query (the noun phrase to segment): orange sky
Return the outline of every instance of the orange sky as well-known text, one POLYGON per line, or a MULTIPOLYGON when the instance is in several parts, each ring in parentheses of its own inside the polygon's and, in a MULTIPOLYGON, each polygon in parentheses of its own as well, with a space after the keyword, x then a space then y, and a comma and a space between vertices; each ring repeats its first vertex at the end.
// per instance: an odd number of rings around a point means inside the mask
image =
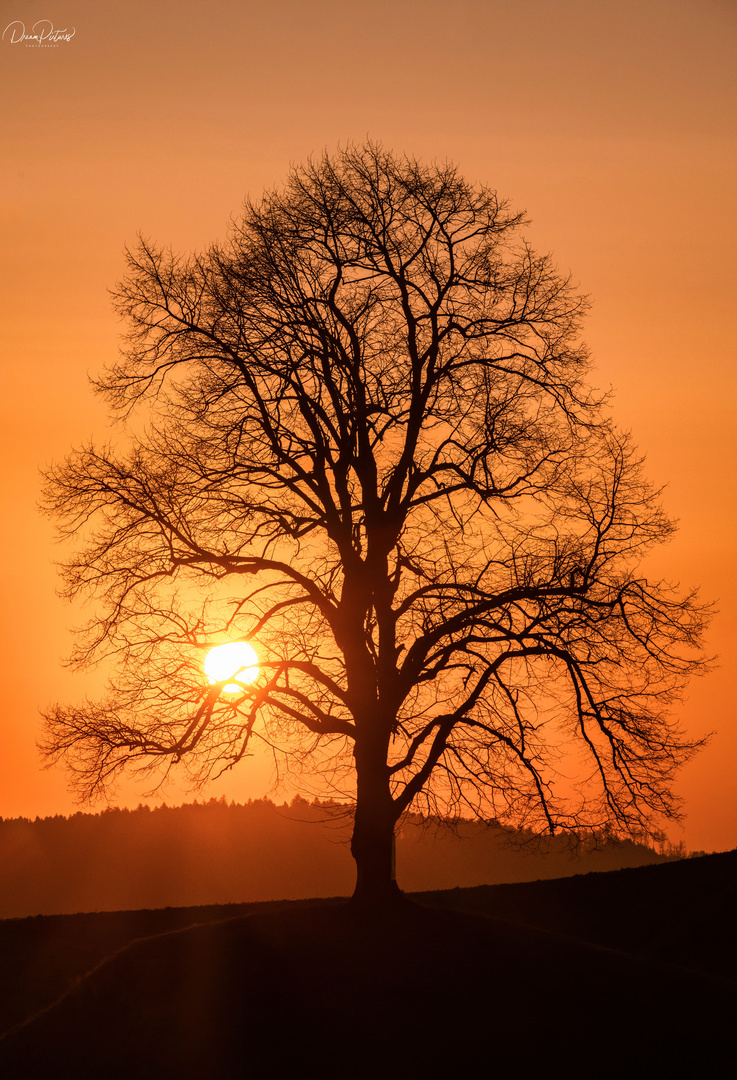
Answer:
MULTIPOLYGON (((708 646, 722 658, 719 670, 693 685, 680 715, 691 734, 717 731, 710 746, 681 776, 688 817, 683 838, 690 849, 723 850, 737 846, 737 724, 733 695, 737 574, 735 567, 736 376, 737 6, 732 0, 457 0, 294 0, 100 2, 1 0, 1 25, 48 19, 56 29, 75 29, 73 40, 41 49, 5 38, 0 44, 2 211, 0 421, 0 575, 0 816, 66 814, 72 807, 62 772, 41 772, 35 748, 39 706, 80 697, 89 681, 61 668, 75 614, 57 599, 51 526, 36 513, 39 468, 92 433, 104 434, 105 417, 85 378, 116 355, 120 330, 106 295, 123 271, 122 249, 138 232, 185 251, 221 236, 246 193, 257 196, 311 152, 370 137, 399 152, 457 162, 467 179, 485 183, 529 212, 532 245, 552 252, 595 301, 586 336, 596 359, 598 384, 616 388, 615 415, 647 454, 651 479, 669 484, 665 505, 680 521, 680 533, 655 564, 664 576, 697 586, 720 606, 708 646)), ((265 792, 265 765, 251 760, 207 793, 242 800, 265 792)), ((141 791, 128 790, 123 801, 137 804, 141 791)))

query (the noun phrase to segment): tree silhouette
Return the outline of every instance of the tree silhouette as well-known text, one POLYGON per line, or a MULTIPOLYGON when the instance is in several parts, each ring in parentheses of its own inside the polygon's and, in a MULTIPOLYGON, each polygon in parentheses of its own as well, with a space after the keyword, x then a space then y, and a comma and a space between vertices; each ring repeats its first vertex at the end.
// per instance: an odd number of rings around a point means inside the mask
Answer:
POLYGON ((693 597, 638 573, 641 558, 673 531, 626 435, 615 430, 602 400, 584 381, 589 364, 578 337, 585 304, 547 256, 536 255, 521 236, 524 219, 487 188, 470 186, 452 166, 427 166, 368 143, 293 169, 285 187, 247 205, 225 241, 187 259, 141 240, 115 298, 129 328, 122 360, 96 384, 124 425, 116 446, 83 448, 47 474, 46 504, 79 549, 64 566, 68 596, 90 594, 100 602, 71 659, 79 666, 104 656, 118 662, 105 701, 48 710, 43 748, 53 762, 63 757, 83 798, 107 794, 124 767, 161 771, 180 763, 195 785, 237 764, 257 739, 288 755, 289 769, 308 768, 356 800, 352 850, 357 866, 356 898, 374 900, 394 895, 393 834, 402 812, 422 804, 554 829, 610 824, 618 831, 647 828, 679 814, 673 773, 697 749, 667 717, 667 707, 693 672, 704 668, 700 642, 707 611, 693 597), (202 678, 205 649, 224 640, 249 640, 260 656, 259 678, 235 694, 202 678), (575 755, 579 787, 561 781, 575 755))

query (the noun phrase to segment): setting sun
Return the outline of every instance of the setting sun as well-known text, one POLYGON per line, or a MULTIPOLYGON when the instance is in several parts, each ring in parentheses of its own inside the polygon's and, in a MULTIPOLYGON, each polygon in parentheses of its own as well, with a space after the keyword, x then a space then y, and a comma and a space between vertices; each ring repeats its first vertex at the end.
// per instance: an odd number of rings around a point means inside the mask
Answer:
POLYGON ((243 641, 235 641, 216 646, 209 651, 204 662, 204 670, 211 684, 232 680, 223 687, 223 692, 233 694, 241 692, 245 686, 254 682, 258 676, 258 656, 250 644, 243 641))

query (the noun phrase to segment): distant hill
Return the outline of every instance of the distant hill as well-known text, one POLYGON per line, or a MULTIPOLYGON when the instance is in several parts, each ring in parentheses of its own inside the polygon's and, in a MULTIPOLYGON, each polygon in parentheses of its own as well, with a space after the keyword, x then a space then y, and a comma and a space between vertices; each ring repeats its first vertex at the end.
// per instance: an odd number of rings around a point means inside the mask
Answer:
POLYGON ((4 1080, 148 1080, 234 1080, 243 1077, 313 1077, 325 1080, 505 1075, 534 1080, 542 1074, 574 1080, 641 1080, 664 1077, 692 1080, 732 1075, 737 1004, 736 851, 635 869, 558 880, 420 894, 399 910, 365 916, 336 899, 221 908, 107 913, 0 922, 0 1033, 0 1074, 4 1080))
MULTIPOLYGON (((290 805, 259 800, 240 805, 218 800, 169 808, 104 811, 46 818, 0 820, 0 918, 93 911, 112 911, 350 895, 354 881, 354 864, 349 852, 350 808, 296 798, 290 805)), ((397 877, 405 892, 554 878, 580 873, 656 863, 665 857, 645 845, 591 836, 572 850, 566 839, 545 838, 461 820, 453 830, 415 815, 403 823, 397 840, 397 877)))

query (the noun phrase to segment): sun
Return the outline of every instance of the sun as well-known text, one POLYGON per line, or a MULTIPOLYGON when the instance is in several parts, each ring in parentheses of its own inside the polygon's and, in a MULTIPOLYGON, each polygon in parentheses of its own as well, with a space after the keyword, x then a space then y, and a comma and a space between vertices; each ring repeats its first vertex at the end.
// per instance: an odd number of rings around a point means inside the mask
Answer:
POLYGON ((225 682, 222 692, 231 694, 240 693, 246 685, 253 683, 259 677, 258 656, 251 645, 244 641, 235 641, 212 647, 204 660, 204 670, 211 684, 225 682))

